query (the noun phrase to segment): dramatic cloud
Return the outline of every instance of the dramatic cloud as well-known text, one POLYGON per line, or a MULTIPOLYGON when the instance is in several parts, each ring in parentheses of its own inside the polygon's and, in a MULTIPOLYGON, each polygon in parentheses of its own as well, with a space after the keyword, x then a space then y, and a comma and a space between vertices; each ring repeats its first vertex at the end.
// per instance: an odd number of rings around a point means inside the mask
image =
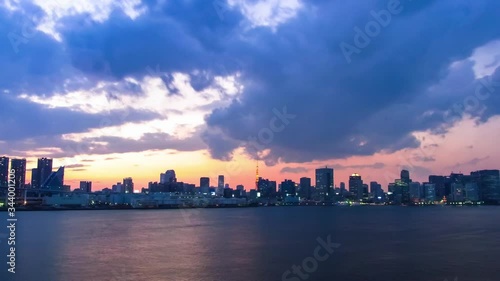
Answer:
POLYGON ((132 120, 136 121, 147 120, 154 119, 157 115, 151 112, 143 111, 138 111, 131 108, 117 110, 96 114, 75 111, 70 108, 52 108, 48 105, 41 105, 0 93, 0 121, 1 140, 10 141, 17 141, 44 136, 51 136, 72 133, 84 132, 90 129, 123 124, 132 120))
MULTIPOLYGON (((214 111, 207 119, 208 126, 219 128, 234 140, 246 141, 249 134, 263 133, 272 118, 272 109, 287 106, 289 112, 298 116, 283 130, 261 138, 262 147, 271 151, 267 157, 276 162, 303 162, 395 151, 419 146, 419 142, 411 132, 420 131, 446 132, 447 128, 464 116, 464 111, 454 110, 454 104, 467 102, 469 97, 474 95, 481 82, 475 78, 471 64, 467 60, 476 48, 499 38, 500 32, 491 23, 497 21, 494 11, 498 11, 500 5, 492 1, 478 2, 434 1, 402 1, 403 9, 377 37, 348 63, 338 46, 344 41, 352 43, 356 33, 353 28, 357 26, 364 27, 371 19, 370 11, 379 12, 387 1, 378 1, 372 6, 360 2, 358 11, 350 10, 354 4, 344 4, 338 1, 331 1, 312 4, 317 17, 311 20, 312 12, 307 8, 295 19, 284 24, 274 33, 264 31, 252 33, 255 42, 259 42, 260 46, 253 55, 254 61, 243 76, 251 81, 240 100, 228 107, 214 111), (450 68, 452 62, 463 60, 456 68, 450 68), (355 13, 349 17, 340 16, 347 11, 355 13)), ((486 110, 473 109, 466 113, 485 119, 499 113, 497 96, 490 94, 486 110)), ((490 90, 495 83, 489 83, 490 90)))
MULTIPOLYGON (((206 144, 202 142, 201 138, 197 135, 188 139, 180 139, 164 133, 146 133, 138 139, 133 139, 109 136, 95 137, 88 137, 77 141, 61 139, 58 135, 51 137, 47 136, 29 139, 21 141, 6 143, 4 149, 10 155, 16 155, 25 157, 29 157, 31 154, 42 155, 53 158, 58 158, 71 157, 81 155, 103 155, 117 153, 139 152, 153 150, 163 150, 194 151, 206 148, 206 144), (34 142, 37 148, 33 149, 34 142)), ((116 158, 106 158, 106 160, 111 160, 116 158)))
MULTIPOLYGON (((74 5, 42 1, 9 1, 0 8, 0 33, 5 34, 0 50, 0 64, 4 70, 0 80, 0 115, 2 119, 0 141, 5 151, 17 155, 41 152, 54 156, 118 153, 170 149, 182 151, 208 150, 214 159, 231 160, 237 148, 269 165, 284 163, 298 163, 390 153, 422 145, 415 132, 445 135, 451 127, 464 118, 471 118, 481 123, 500 113, 499 22, 500 1, 425 0, 321 1, 270 0, 262 1, 109 1, 98 2, 86 1, 74 5), (87 148, 66 150, 67 145, 87 148), (352 52, 345 52, 347 44, 352 52)), ((341 166, 336 168, 382 168, 381 163, 371 165, 341 166)), ((414 158, 421 162, 433 162, 433 157, 414 158)))

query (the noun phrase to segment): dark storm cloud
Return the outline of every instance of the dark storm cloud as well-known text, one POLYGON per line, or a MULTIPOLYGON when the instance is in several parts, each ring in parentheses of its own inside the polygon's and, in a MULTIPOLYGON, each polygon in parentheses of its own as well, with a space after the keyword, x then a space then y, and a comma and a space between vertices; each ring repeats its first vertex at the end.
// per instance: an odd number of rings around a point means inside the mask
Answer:
MULTIPOLYGON (((80 141, 76 141, 63 139, 59 136, 42 136, 14 142, 8 142, 1 149, 8 155, 16 155, 30 157, 29 153, 22 154, 20 152, 32 150, 33 143, 36 143, 38 148, 50 148, 49 154, 46 153, 47 157, 55 158, 70 157, 81 155, 101 155, 119 153, 153 151, 170 149, 180 151, 195 151, 207 148, 206 144, 202 142, 200 137, 197 135, 188 139, 179 139, 165 133, 147 133, 137 140, 113 136, 91 137, 84 138, 80 141)), ((115 160, 115 157, 109 157, 104 160, 115 160)))
POLYGON ((12 142, 44 136, 54 136, 71 133, 85 132, 90 129, 95 128, 99 128, 123 124, 132 121, 150 120, 158 116, 154 113, 134 110, 130 108, 122 110, 114 110, 107 113, 92 114, 75 111, 67 108, 50 108, 47 106, 33 103, 23 99, 15 98, 10 95, 4 94, 0 94, 0 129, 0 140, 12 142))
POLYGON ((233 71, 232 67, 219 61, 231 59, 223 54, 228 43, 235 39, 238 23, 242 18, 241 14, 228 11, 224 22, 219 19, 213 5, 212 1, 170 1, 152 9, 155 4, 150 3, 150 10, 144 15, 133 20, 118 11, 111 14, 109 20, 102 23, 89 21, 85 15, 69 17, 65 20, 60 30, 69 49, 75 67, 89 74, 104 72, 116 78, 121 78, 127 75, 133 75, 142 76, 151 73, 151 69, 159 68, 163 72, 170 72, 179 71, 190 73, 196 70, 204 70, 204 75, 194 75, 193 83, 196 88, 202 88, 210 83, 213 75, 222 73, 222 70, 233 71), (95 65, 103 67, 91 67, 95 65), (83 56, 85 60, 79 59, 83 56))
MULTIPOLYGON (((410 133, 417 130, 431 130, 437 133, 443 133, 449 125, 460 118, 445 118, 444 113, 450 111, 453 104, 474 93, 476 82, 472 76, 461 77, 469 90, 462 89, 453 95, 428 99, 428 87, 439 82, 450 72, 448 68, 451 62, 469 57, 475 48, 499 38, 500 32, 491 22, 499 22, 495 14, 500 10, 500 4, 494 1, 472 2, 438 1, 427 1, 425 5, 405 2, 405 8, 400 15, 394 17, 390 23, 349 65, 338 48, 341 42, 352 42, 355 34, 352 27, 363 26, 370 20, 370 7, 360 7, 359 12, 366 16, 342 17, 343 5, 338 2, 321 3, 320 11, 326 16, 316 21, 308 19, 305 11, 298 18, 280 27, 276 35, 265 31, 254 34, 254 41, 259 43, 253 54, 255 60, 243 77, 252 79, 239 103, 215 111, 206 119, 209 126, 221 128, 236 140, 244 140, 266 127, 271 117, 272 108, 286 105, 297 117, 281 132, 274 134, 271 143, 262 142, 263 146, 271 149, 270 158, 302 162, 354 155, 371 155, 380 151, 390 152, 410 147, 419 147, 419 141, 410 133)), ((476 115, 486 114, 476 110, 476 115)), ((498 110, 494 106, 488 110, 498 110)))
MULTIPOLYGON (((2 80, 6 88, 37 81, 40 76, 52 83, 39 82, 41 88, 48 84, 64 88, 58 75, 66 67, 78 70, 90 79, 88 83, 104 80, 116 81, 129 76, 138 78, 148 75, 160 76, 167 85, 171 83, 169 73, 178 71, 190 74, 193 87, 200 90, 212 84, 214 76, 241 73, 238 81, 244 85, 244 93, 228 106, 216 108, 206 117, 207 129, 198 136, 208 145, 213 158, 229 160, 234 149, 243 145, 252 156, 257 157, 257 151, 267 147, 270 151, 264 159, 267 163, 310 161, 396 151, 405 148, 419 147, 420 143, 411 133, 417 130, 429 130, 437 134, 444 134, 451 124, 464 116, 453 104, 464 103, 474 93, 478 83, 467 63, 463 63, 456 69, 449 69, 450 63, 470 57, 474 49, 500 37, 499 21, 500 1, 401 1, 401 13, 391 15, 391 20, 361 49, 347 60, 340 47, 343 42, 354 45, 357 34, 356 27, 363 29, 374 20, 372 11, 376 13, 387 8, 391 0, 353 1, 302 1, 303 7, 294 18, 272 30, 266 27, 248 28, 247 22, 237 8, 224 8, 222 17, 212 1, 145 1, 148 11, 134 20, 115 10, 105 22, 94 22, 86 15, 68 16, 57 26, 64 42, 58 43, 43 34, 24 46, 29 48, 19 59, 9 54, 7 62, 14 67, 13 74, 2 80), (296 117, 277 129, 275 109, 285 108, 296 117), (152 73, 151 69, 162 69, 152 73)), ((484 109, 469 108, 468 112, 484 121, 499 113, 500 97, 498 88, 490 86, 495 89, 487 99, 479 100, 484 109)), ((7 32, 15 26, 9 16, 3 15, 8 24, 0 30, 7 32)), ((137 150, 140 145, 117 139, 126 148, 137 150)), ((122 88, 111 93, 111 97, 121 95, 122 88)), ((0 57, 8 53, 0 49, 0 57)), ((154 137, 144 143, 156 142, 154 137)), ((133 92, 138 85, 130 85, 133 92)), ((90 124, 81 124, 82 129, 90 124)))
POLYGON ((232 153, 234 149, 238 148, 241 144, 240 142, 236 141, 225 136, 225 134, 219 131, 215 130, 205 130, 201 136, 202 139, 208 146, 209 151, 214 158, 224 160, 230 160, 232 157, 232 153))
POLYGON ((50 95, 53 91, 62 89, 64 79, 69 78, 67 70, 69 67, 68 62, 63 50, 63 46, 49 36, 35 29, 36 26, 44 14, 40 9, 28 3, 24 2, 24 11, 20 11, 10 12, 0 6, 0 56, 0 64, 2 71, 0 78, 0 91, 8 90, 11 93, 16 94, 22 92, 36 93, 50 95))
POLYGON ((117 137, 108 136, 84 139, 83 142, 88 142, 89 154, 108 154, 115 153, 138 152, 150 150, 161 150, 170 149, 180 151, 194 151, 204 149, 207 147, 206 146, 199 137, 194 137, 187 139, 178 139, 166 133, 147 133, 137 140, 117 137))

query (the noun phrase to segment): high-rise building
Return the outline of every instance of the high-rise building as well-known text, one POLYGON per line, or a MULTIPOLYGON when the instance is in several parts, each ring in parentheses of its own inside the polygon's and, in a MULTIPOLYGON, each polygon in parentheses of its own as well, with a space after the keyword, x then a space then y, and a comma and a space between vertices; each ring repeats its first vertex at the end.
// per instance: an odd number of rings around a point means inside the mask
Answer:
POLYGON ((39 176, 38 175, 38 170, 37 168, 33 168, 31 171, 31 187, 34 188, 40 188, 39 176))
POLYGON ((128 177, 123 179, 123 188, 125 193, 134 193, 134 185, 133 181, 131 177, 128 177))
POLYGON ((9 167, 9 158, 5 156, 1 156, 3 157, 0 157, 0 188, 5 187, 5 189, 8 185, 9 167))
POLYGON ((40 186, 41 188, 53 190, 63 190, 65 189, 64 184, 64 167, 60 167, 56 172, 52 172, 49 176, 40 186))
POLYGON ((447 181, 445 176, 434 175, 430 175, 429 178, 429 183, 435 184, 435 186, 436 196, 438 200, 441 200, 448 195, 446 191, 446 183, 447 181))
POLYGON ((406 180, 408 179, 406 177, 404 182, 402 179, 397 179, 395 182, 396 193, 401 196, 396 198, 398 198, 397 204, 398 203, 406 204, 410 203, 410 197, 409 184, 406 180))
POLYGON ((340 182, 340 192, 343 196, 346 192, 346 187, 344 182, 340 182))
POLYGON ((370 193, 372 198, 376 199, 376 201, 377 201, 381 200, 384 196, 384 192, 382 188, 381 184, 375 181, 371 181, 373 182, 370 182, 370 193))
POLYGON ((316 189, 325 200, 328 200, 333 193, 334 185, 334 170, 331 168, 326 167, 324 168, 319 168, 315 170, 316 174, 316 189))
POLYGON ((169 183, 173 183, 177 182, 176 175, 174 170, 168 170, 164 173, 161 173, 160 176, 160 183, 163 184, 169 183))
POLYGON ((295 182, 294 182, 291 180, 285 179, 281 184, 281 194, 283 198, 286 197, 295 196, 296 192, 295 187, 295 182))
POLYGON ((224 175, 219 175, 218 177, 218 181, 217 192, 219 195, 223 195, 225 183, 224 179, 224 175))
POLYGON ((463 184, 461 183, 452 183, 451 186, 451 191, 449 200, 452 202, 463 202, 465 199, 465 188, 463 184))
POLYGON ((408 184, 411 182, 410 175, 410 174, 408 170, 402 170, 400 174, 401 181, 408 184))
POLYGON ((364 184, 363 182, 363 199, 368 199, 369 197, 369 188, 368 184, 364 184))
POLYGON ((409 191, 410 201, 413 202, 419 202, 421 198, 422 191, 421 190, 421 184, 418 182, 412 182, 410 183, 409 184, 409 191))
POLYGON ((261 198, 275 198, 276 194, 276 181, 271 181, 267 179, 259 178, 257 191, 260 195, 261 198))
POLYGON ((80 190, 84 191, 82 192, 91 193, 92 191, 92 182, 90 181, 80 181, 80 190))
POLYGON ((37 162, 36 174, 34 175, 32 172, 32 187, 35 188, 40 188, 41 186, 53 172, 53 159, 45 158, 39 158, 37 162))
POLYGON ((364 190, 363 183, 362 179, 360 175, 356 173, 353 173, 349 178, 349 191, 355 200, 362 200, 363 198, 363 192, 364 190))
POLYGON ((243 197, 247 194, 246 193, 243 185, 237 185, 236 188, 237 189, 233 191, 234 196, 238 198, 243 197))
POLYGON ((500 201, 500 170, 481 170, 479 171, 471 172, 471 176, 474 182, 476 182, 479 188, 479 196, 481 200, 486 201, 500 201))
POLYGON ((14 170, 15 188, 23 188, 25 184, 26 174, 26 159, 12 159, 11 162, 11 169, 13 169, 14 170))
POLYGON ((200 180, 200 192, 204 194, 208 194, 209 193, 210 185, 210 178, 208 177, 201 177, 200 180))
POLYGON ((308 199, 311 199, 311 178, 306 177, 302 177, 301 179, 300 177, 300 197, 308 199))
MULTIPOLYGON (((112 191, 114 192, 121 193, 125 193, 125 191, 122 183, 119 182, 113 185, 112 186, 112 191)), ((154 183, 152 183, 150 182, 148 186, 151 192, 154 192, 154 183)), ((158 184, 157 182, 156 185, 158 184)))
POLYGON ((475 182, 467 182, 465 185, 465 200, 468 201, 475 202, 479 201, 479 188, 477 183, 475 182))
POLYGON ((433 183, 424 183, 423 185, 424 187, 425 201, 429 203, 434 203, 432 202, 436 201, 436 185, 433 183))
POLYGON ((392 203, 397 203, 399 198, 399 203, 400 201, 400 194, 398 188, 395 183, 389 183, 388 186, 388 200, 392 203))
POLYGON ((380 190, 382 189, 380 184, 377 183, 379 182, 373 181, 371 182, 370 183, 370 193, 373 194, 377 193, 380 188, 380 190))

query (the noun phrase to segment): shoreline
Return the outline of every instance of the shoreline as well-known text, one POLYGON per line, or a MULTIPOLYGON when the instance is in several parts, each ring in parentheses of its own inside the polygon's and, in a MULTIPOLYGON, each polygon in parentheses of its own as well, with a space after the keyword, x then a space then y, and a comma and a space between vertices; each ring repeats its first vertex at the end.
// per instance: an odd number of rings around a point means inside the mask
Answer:
MULTIPOLYGON (((170 205, 154 207, 135 207, 124 205, 126 206, 100 207, 94 207, 64 206, 59 207, 47 206, 28 207, 20 206, 16 208, 16 212, 58 211, 88 211, 111 210, 159 210, 180 209, 184 210, 191 209, 216 209, 239 208, 252 208, 283 207, 361 207, 470 207, 493 206, 498 206, 500 205, 488 204, 464 204, 460 205, 452 204, 439 204, 417 205, 387 205, 383 204, 373 205, 365 204, 367 205, 344 205, 331 203, 326 205, 320 204, 295 204, 273 205, 257 205, 255 204, 243 206, 233 206, 229 205, 223 206, 217 206, 195 207, 170 205)), ((0 207, 0 212, 7 212, 8 208, 0 207)))

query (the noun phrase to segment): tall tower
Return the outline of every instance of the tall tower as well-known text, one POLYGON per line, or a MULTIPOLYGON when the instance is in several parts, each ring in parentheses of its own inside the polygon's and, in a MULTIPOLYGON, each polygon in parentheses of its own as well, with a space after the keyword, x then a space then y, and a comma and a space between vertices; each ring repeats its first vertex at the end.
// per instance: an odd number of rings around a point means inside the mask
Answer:
POLYGON ((8 185, 9 167, 9 158, 5 156, 1 156, 3 157, 0 157, 0 187, 7 187, 8 185))
POLYGON ((334 188, 334 171, 332 168, 324 167, 326 168, 322 168, 316 169, 316 188, 324 198, 326 202, 327 201, 328 201, 332 192, 334 188))
POLYGON ((256 176, 255 185, 255 189, 258 190, 259 176, 258 162, 257 160, 256 171, 256 176))
POLYGON ((409 184, 411 182, 410 175, 409 171, 407 170, 402 170, 400 174, 401 181, 407 184, 409 184))
POLYGON ((33 188, 41 188, 43 183, 47 180, 52 173, 53 167, 53 159, 45 158, 39 158, 37 162, 37 168, 36 173, 32 176, 36 176, 35 179, 33 188))
POLYGON ((25 183, 26 171, 26 159, 11 159, 11 167, 15 172, 15 187, 18 188, 24 188, 25 183))
POLYGON ((217 194, 221 196, 224 194, 225 179, 224 175, 219 175, 218 177, 218 181, 217 194))

